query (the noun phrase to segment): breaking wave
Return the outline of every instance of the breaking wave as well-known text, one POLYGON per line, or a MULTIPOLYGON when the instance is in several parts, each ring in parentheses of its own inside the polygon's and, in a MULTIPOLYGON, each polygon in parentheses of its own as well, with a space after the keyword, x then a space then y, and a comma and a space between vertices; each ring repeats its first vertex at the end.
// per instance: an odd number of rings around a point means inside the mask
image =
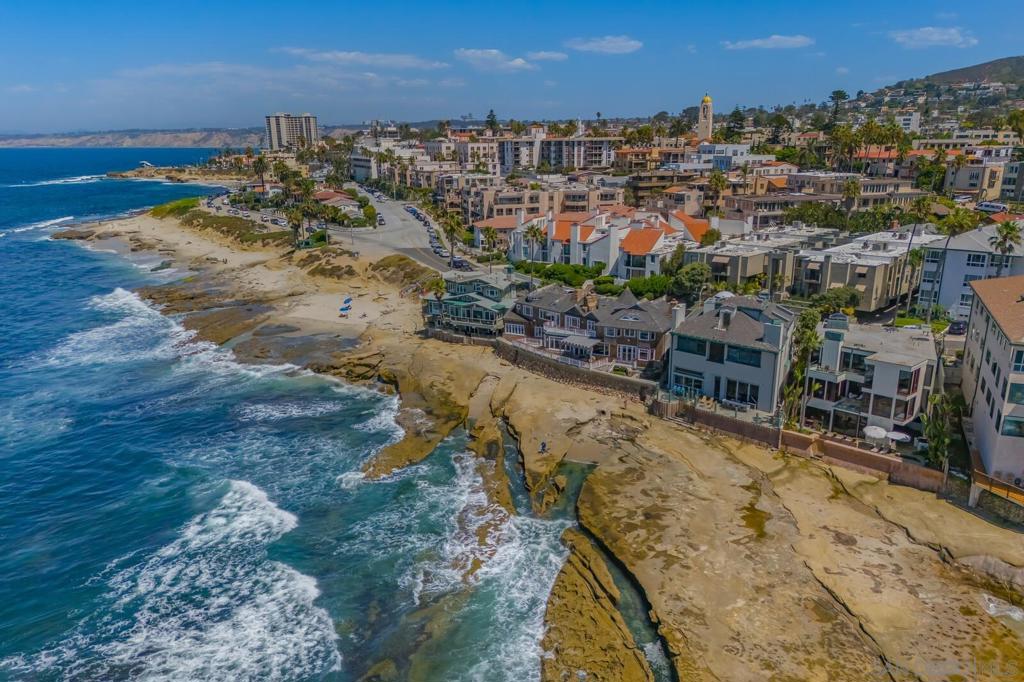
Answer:
POLYGON ((20 183, 5 185, 5 187, 14 188, 22 188, 46 186, 59 185, 84 184, 93 183, 101 180, 107 177, 103 174, 93 174, 91 175, 84 175, 26 183, 20 183))
POLYGON ((102 680, 129 677, 150 680, 260 680, 301 679, 341 668, 333 624, 327 612, 313 603, 320 594, 313 579, 266 557, 267 546, 298 525, 295 516, 277 507, 262 490, 245 481, 230 481, 228 490, 215 508, 192 519, 178 534, 177 538, 137 565, 118 571, 107 582, 106 607, 94 622, 86 622, 61 646, 32 657, 6 661, 3 666, 18 674, 58 671, 70 679, 102 680))

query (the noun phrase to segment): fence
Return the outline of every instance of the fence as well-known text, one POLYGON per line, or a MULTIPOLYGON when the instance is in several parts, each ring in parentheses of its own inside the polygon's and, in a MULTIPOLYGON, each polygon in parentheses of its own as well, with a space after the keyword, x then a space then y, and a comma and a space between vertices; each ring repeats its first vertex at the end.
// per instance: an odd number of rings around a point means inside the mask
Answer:
POLYGON ((428 337, 449 343, 493 347, 496 342, 496 338, 492 337, 470 337, 450 331, 428 326, 425 331, 428 337))
POLYGON ((559 382, 582 385, 599 390, 634 396, 644 401, 657 394, 657 384, 651 381, 594 370, 569 364, 539 351, 500 338, 492 340, 496 355, 517 366, 559 382))
POLYGON ((681 401, 670 401, 658 400, 652 406, 653 413, 664 418, 680 420, 749 441, 760 443, 773 448, 779 447, 780 429, 739 419, 699 408, 694 405, 681 401))

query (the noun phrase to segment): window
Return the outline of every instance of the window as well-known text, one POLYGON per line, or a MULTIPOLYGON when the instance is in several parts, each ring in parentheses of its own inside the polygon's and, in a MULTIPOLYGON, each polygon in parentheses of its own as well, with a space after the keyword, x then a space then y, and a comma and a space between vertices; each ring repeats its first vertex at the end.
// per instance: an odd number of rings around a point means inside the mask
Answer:
POLYGON ((513 323, 505 325, 505 333, 513 335, 525 335, 525 326, 521 324, 513 323))
POLYGON ((1007 401, 1014 404, 1024 404, 1024 384, 1018 383, 1011 383, 1009 386, 1009 390, 1007 394, 1007 401))
POLYGON ((617 329, 613 327, 606 327, 605 330, 605 337, 609 338, 613 338, 617 337, 617 329))
POLYGON ((969 307, 973 304, 973 298, 974 298, 972 293, 967 293, 965 294, 961 294, 959 302, 960 306, 969 307))
POLYGON ((932 263, 939 263, 941 260, 941 252, 937 250, 927 250, 925 258, 925 262, 932 263))
POLYGON ((1004 417, 1000 433, 1005 436, 1024 438, 1024 419, 1011 417, 1004 417))
POLYGON ((896 421, 905 421, 911 417, 914 413, 916 398, 912 398, 908 401, 906 401, 897 399, 894 404, 895 406, 893 418, 896 421))
POLYGON ((724 363, 725 355, 725 345, 717 342, 711 342, 709 345, 708 361, 721 364, 724 363))
POLYGON ((638 334, 637 329, 626 328, 622 330, 624 337, 631 338, 636 338, 638 334))
POLYGON ((1015 350, 1013 357, 1013 372, 1024 372, 1024 350, 1015 350))
POLYGON ((749 349, 737 346, 730 345, 727 350, 727 360, 734 363, 757 367, 761 367, 761 351, 749 349))
POLYGON ((875 396, 872 404, 871 411, 872 415, 886 418, 890 418, 892 413, 892 399, 884 396, 875 396))
POLYGON ((757 404, 759 395, 759 386, 756 384, 749 384, 744 382, 728 379, 726 385, 726 399, 733 400, 746 403, 757 404))
POLYGON ((675 369, 673 377, 676 392, 683 393, 703 393, 703 375, 699 373, 680 369, 675 369))
POLYGON ((917 388, 920 370, 916 369, 912 371, 908 370, 900 370, 897 387, 897 392, 901 395, 905 396, 915 392, 917 388))
POLYGON ((679 336, 676 340, 676 351, 698 355, 704 357, 707 350, 707 343, 704 339, 699 339, 683 336, 679 336))
POLYGON ((524 317, 531 318, 533 315, 533 310, 532 306, 524 304, 519 304, 519 311, 524 317))
POLYGON ((983 275, 970 274, 966 274, 963 279, 963 286, 969 286, 969 283, 972 281, 983 279, 983 275))
POLYGON ((972 253, 968 254, 967 261, 967 266, 972 267, 984 267, 986 264, 986 254, 972 253))

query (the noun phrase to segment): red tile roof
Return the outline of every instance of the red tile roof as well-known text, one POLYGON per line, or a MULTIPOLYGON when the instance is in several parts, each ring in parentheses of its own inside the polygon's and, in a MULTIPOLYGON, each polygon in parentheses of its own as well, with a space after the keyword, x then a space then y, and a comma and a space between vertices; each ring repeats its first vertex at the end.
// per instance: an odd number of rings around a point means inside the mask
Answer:
POLYGON ((630 255, 647 255, 655 248, 662 238, 665 233, 659 229, 643 228, 645 229, 631 229, 623 239, 620 244, 621 249, 626 253, 630 255))
POLYGON ((681 211, 676 211, 672 215, 682 222, 687 231, 694 240, 699 242, 703 236, 708 230, 710 226, 709 220, 701 219, 690 216, 681 211))

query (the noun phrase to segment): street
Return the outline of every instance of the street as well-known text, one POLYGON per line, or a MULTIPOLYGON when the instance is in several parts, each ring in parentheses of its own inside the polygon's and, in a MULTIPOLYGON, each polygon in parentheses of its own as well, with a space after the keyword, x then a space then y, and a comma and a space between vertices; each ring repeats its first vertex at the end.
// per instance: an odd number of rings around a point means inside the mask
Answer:
POLYGON ((367 250, 379 250, 383 247, 399 254, 405 255, 428 267, 444 272, 449 269, 447 260, 436 255, 431 249, 428 235, 425 227, 405 210, 405 203, 387 198, 381 202, 359 190, 361 194, 368 197, 378 213, 384 217, 386 224, 373 229, 367 228, 330 228, 333 243, 359 251, 361 247, 367 250))

